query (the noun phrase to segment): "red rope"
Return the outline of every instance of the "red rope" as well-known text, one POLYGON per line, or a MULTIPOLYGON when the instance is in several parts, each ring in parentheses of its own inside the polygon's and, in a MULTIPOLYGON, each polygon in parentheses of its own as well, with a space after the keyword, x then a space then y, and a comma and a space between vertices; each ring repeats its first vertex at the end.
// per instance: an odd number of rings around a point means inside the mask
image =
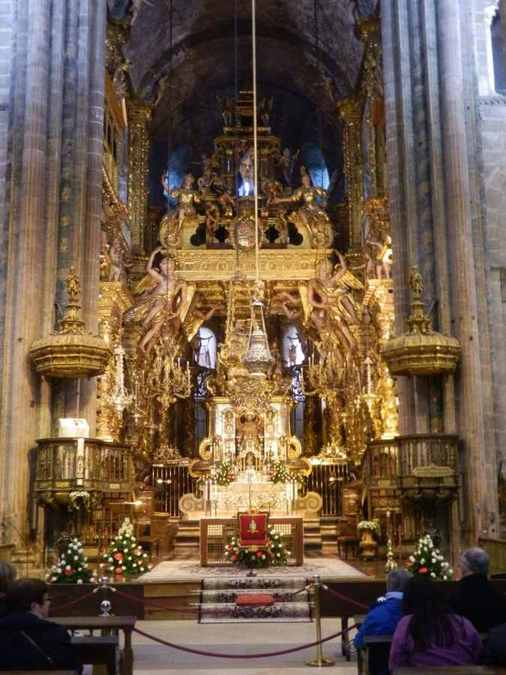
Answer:
MULTIPOLYGON (((137 628, 133 628, 134 632, 165 646, 181 651, 202 656, 232 659, 242 659, 265 658, 284 655, 296 652, 313 647, 336 638, 342 635, 343 631, 340 631, 324 638, 319 641, 315 641, 291 648, 274 652, 265 652, 253 654, 231 654, 210 652, 187 647, 180 646, 149 634, 137 628)), ((350 630, 358 626, 354 625, 347 630, 350 630)))
POLYGON ((51 606, 51 614, 54 616, 58 612, 63 609, 77 604, 81 602, 94 594, 94 590, 85 595, 56 607, 51 606))
POLYGON ((369 610, 369 606, 359 602, 353 599, 341 594, 338 592, 326 586, 322 586, 322 589, 328 592, 338 598, 354 605, 362 609, 369 610))

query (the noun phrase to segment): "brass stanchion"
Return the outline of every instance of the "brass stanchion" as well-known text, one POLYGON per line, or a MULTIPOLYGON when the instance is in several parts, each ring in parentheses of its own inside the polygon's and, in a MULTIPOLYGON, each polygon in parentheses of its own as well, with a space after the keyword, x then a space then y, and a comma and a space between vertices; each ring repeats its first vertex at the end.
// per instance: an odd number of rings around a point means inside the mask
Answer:
POLYGON ((315 622, 316 639, 318 643, 316 646, 316 658, 306 662, 306 665, 314 667, 325 667, 332 666, 336 663, 331 659, 324 656, 321 643, 322 636, 321 623, 321 601, 320 596, 322 585, 319 575, 315 575, 312 587, 313 597, 314 616, 315 622))

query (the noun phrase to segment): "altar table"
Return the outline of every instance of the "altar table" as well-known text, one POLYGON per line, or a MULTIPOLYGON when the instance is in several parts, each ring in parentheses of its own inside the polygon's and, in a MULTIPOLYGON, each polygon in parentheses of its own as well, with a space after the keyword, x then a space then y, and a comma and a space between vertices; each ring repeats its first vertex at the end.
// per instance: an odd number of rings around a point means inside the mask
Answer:
MULTIPOLYGON (((215 565, 233 565, 225 556, 225 547, 228 543, 231 536, 237 534, 238 523, 236 518, 200 518, 200 562, 202 566, 215 565)), ((269 517, 269 523, 280 536, 286 548, 289 552, 288 559, 288 565, 302 566, 303 562, 304 538, 303 517, 279 516, 269 517)))

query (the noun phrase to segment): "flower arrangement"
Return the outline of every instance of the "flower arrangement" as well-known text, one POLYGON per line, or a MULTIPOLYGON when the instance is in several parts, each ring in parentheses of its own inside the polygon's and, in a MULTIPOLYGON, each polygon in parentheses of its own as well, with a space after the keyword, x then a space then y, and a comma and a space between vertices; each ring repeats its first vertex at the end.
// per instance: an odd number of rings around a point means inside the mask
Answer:
POLYGON ((225 487, 232 483, 236 478, 236 471, 235 467, 233 463, 229 461, 224 461, 217 464, 215 468, 214 479, 218 485, 225 487))
POLYGON ((100 566, 118 578, 123 578, 143 573, 149 570, 151 567, 148 560, 148 556, 137 542, 133 532, 133 525, 127 517, 118 531, 118 535, 114 537, 109 546, 108 552, 103 557, 103 561, 100 566))
POLYGON ((285 463, 281 460, 277 460, 271 464, 270 475, 272 482, 276 484, 288 482, 291 478, 290 472, 289 472, 285 463))
POLYGON ((47 581, 50 583, 74 583, 78 584, 87 583, 96 583, 96 578, 88 566, 88 564, 81 541, 77 538, 73 538, 68 544, 66 550, 61 554, 57 564, 52 567, 47 575, 47 581))
POLYGON ((287 551, 279 535, 272 526, 269 526, 268 531, 267 543, 264 547, 252 548, 239 545, 239 539, 237 535, 232 536, 225 548, 225 557, 233 563, 242 566, 250 568, 265 568, 271 566, 287 566, 289 551, 287 551))
POLYGON ((364 520, 359 522, 357 526, 357 531, 359 532, 362 530, 368 530, 372 531, 375 535, 379 536, 380 532, 380 525, 379 520, 375 519, 371 520, 364 520))
POLYGON ((305 479, 303 475, 293 473, 288 470, 286 463, 281 460, 276 460, 271 464, 270 471, 270 477, 273 483, 277 484, 282 483, 286 483, 290 481, 297 481, 300 485, 304 483, 305 479))
POLYGON ((414 552, 409 558, 408 570, 414 574, 425 575, 435 580, 451 580, 453 575, 453 571, 438 549, 434 545, 430 535, 424 535, 419 540, 416 548, 414 552))

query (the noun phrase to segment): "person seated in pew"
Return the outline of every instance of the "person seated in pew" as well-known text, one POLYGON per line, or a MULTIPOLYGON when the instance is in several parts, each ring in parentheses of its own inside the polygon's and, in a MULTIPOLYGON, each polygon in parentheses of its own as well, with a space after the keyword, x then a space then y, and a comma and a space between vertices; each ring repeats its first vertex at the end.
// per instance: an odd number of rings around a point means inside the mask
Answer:
POLYGON ((25 670, 71 670, 81 673, 81 665, 78 661, 76 650, 71 644, 70 635, 62 626, 47 620, 50 601, 47 583, 37 579, 21 579, 12 583, 7 587, 6 600, 7 613, 0 620, 0 671, 25 670))
POLYGON ((458 565, 461 573, 461 579, 457 582, 456 589, 451 600, 451 605, 455 612, 465 617, 473 623, 478 632, 483 633, 488 632, 492 627, 506 623, 506 597, 495 589, 488 579, 489 567, 489 556, 483 549, 475 547, 466 550, 461 554, 458 565))
POLYGON ((380 597, 371 608, 354 639, 354 645, 358 648, 363 648, 364 644, 364 637, 374 635, 392 635, 400 619, 404 591, 411 577, 411 573, 404 569, 397 569, 390 572, 387 577, 386 584, 386 593, 384 597, 380 597))
MULTIPOLYGON (((387 591, 385 597, 380 597, 370 610, 354 639, 354 644, 357 649, 363 648, 365 636, 392 635, 401 617, 401 609, 404 591, 412 575, 406 569, 397 569, 390 572, 387 577, 386 586, 387 591)), ((388 665, 389 645, 380 644, 369 648, 368 661, 370 675, 388 675, 388 665)))
POLYGON ((429 577, 415 575, 406 588, 403 604, 403 616, 400 620, 394 633, 390 650, 389 667, 392 672, 402 667, 428 668, 435 666, 469 665, 478 663, 482 652, 482 645, 480 637, 472 623, 464 617, 453 613, 449 608, 444 594, 436 583, 432 582, 429 577))
POLYGON ((506 666, 506 623, 491 628, 488 634, 483 662, 485 665, 506 666))
POLYGON ((8 562, 4 561, 0 561, 0 616, 4 615, 6 611, 5 598, 8 585, 15 580, 16 576, 16 570, 14 566, 8 562))

